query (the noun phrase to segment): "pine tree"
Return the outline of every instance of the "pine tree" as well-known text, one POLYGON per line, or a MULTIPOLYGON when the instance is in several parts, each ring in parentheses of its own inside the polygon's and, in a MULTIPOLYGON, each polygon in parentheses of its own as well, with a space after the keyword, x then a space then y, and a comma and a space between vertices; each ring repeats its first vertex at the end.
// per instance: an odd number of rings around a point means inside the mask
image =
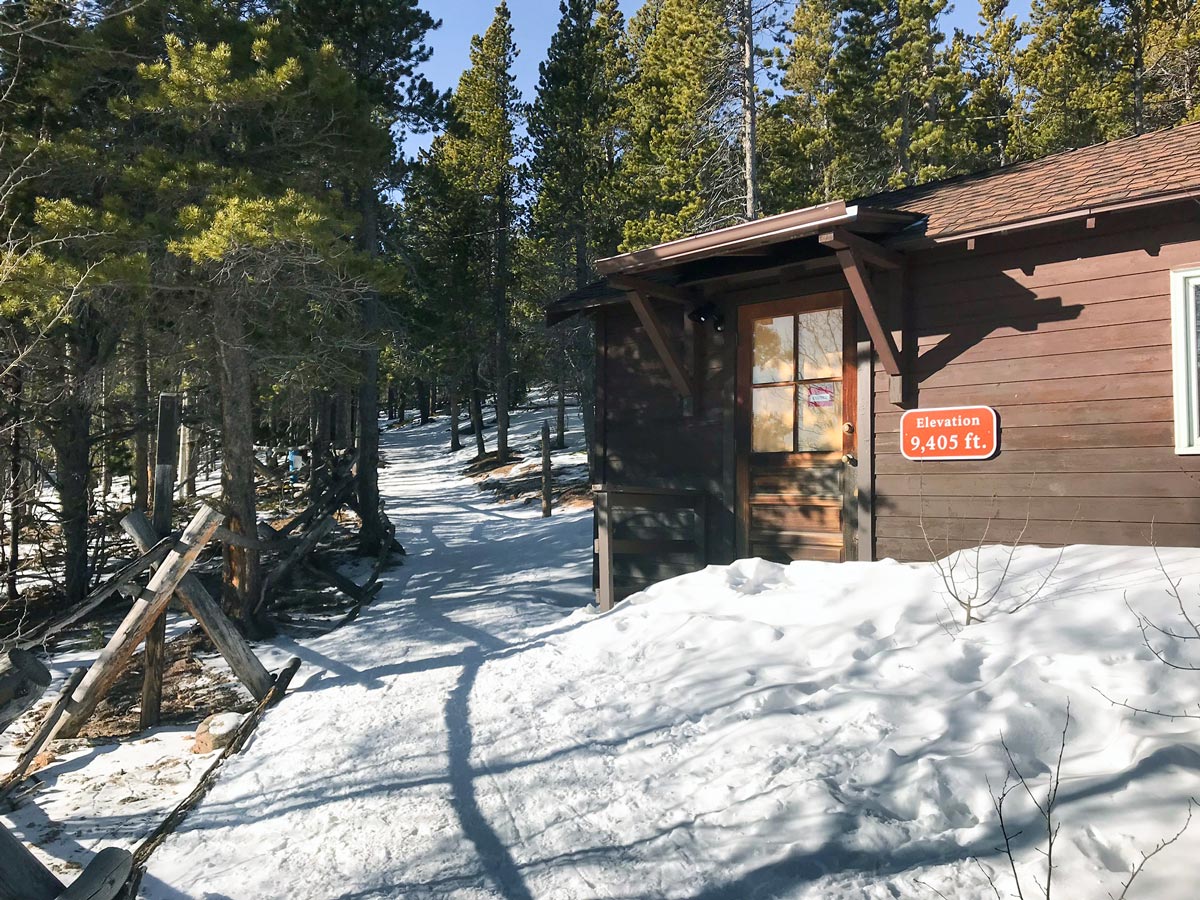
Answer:
POLYGON ((1019 156, 1030 158, 1096 143, 1122 133, 1124 98, 1130 93, 1121 73, 1119 59, 1119 36, 1106 22, 1103 0, 1033 0, 1030 19, 1030 41, 1017 59, 1021 84, 1030 94, 1027 113, 1014 138, 1019 156))
POLYGON ((488 31, 471 39, 470 66, 462 75, 452 101, 460 129, 451 132, 446 148, 447 166, 459 189, 477 196, 481 205, 482 242, 488 263, 486 284, 491 303, 494 332, 493 375, 497 412, 497 459, 502 463, 508 459, 509 376, 511 369, 511 287, 514 259, 512 244, 518 202, 517 131, 523 113, 512 68, 518 52, 513 40, 511 17, 506 1, 501 0, 488 31))
POLYGON ((835 143, 830 120, 830 102, 833 89, 832 61, 838 35, 839 16, 834 0, 806 0, 797 4, 788 28, 791 38, 785 53, 778 54, 780 70, 779 82, 785 94, 763 110, 761 130, 764 162, 762 179, 764 207, 768 214, 833 200, 830 180, 835 143))
MULTIPOLYGON (((424 41, 429 32, 439 26, 414 0, 287 0, 284 9, 314 49, 327 40, 336 50, 341 64, 354 75, 356 88, 361 91, 373 111, 390 129, 424 131, 441 116, 443 99, 418 69, 431 55, 424 41)), ((359 513, 363 522, 358 540, 363 551, 377 554, 386 533, 379 509, 377 411, 379 407, 379 345, 373 338, 362 351, 360 380, 357 396, 360 421, 356 475, 359 513)), ((374 159, 367 157, 352 173, 345 190, 360 218, 356 242, 359 250, 373 257, 380 253, 380 194, 394 183, 391 166, 394 149, 390 146, 374 159)), ((380 313, 378 295, 369 291, 362 299, 362 323, 366 331, 376 337, 380 313)))
POLYGON ((979 15, 980 33, 973 35, 958 35, 970 88, 965 110, 965 117, 972 147, 966 168, 979 170, 1011 162, 1013 134, 1022 111, 1018 92, 1016 66, 1019 53, 1019 45, 1026 32, 1016 16, 1008 13, 1008 0, 982 0, 979 15))
POLYGON ((627 158, 627 178, 636 203, 646 214, 626 220, 623 247, 632 248, 661 242, 737 220, 743 208, 744 188, 742 169, 726 135, 715 134, 710 126, 714 117, 714 88, 728 77, 728 51, 735 43, 729 29, 724 5, 718 0, 663 0, 645 5, 629 24, 634 70, 627 97, 630 113, 631 140, 627 158))

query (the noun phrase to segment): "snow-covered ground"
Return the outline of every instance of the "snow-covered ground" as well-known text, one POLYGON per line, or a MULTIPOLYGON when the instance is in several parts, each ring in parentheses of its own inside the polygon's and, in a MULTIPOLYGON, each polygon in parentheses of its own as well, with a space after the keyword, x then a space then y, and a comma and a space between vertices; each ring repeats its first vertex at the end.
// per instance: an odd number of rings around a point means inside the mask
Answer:
MULTIPOLYGON (((992 548, 958 557, 956 593, 993 599, 970 627, 932 565, 738 562, 664 582, 602 616, 589 609, 591 513, 573 509, 543 520, 535 506, 495 503, 458 474, 471 451, 448 457, 444 420, 388 434, 382 487, 410 557, 388 574, 382 597, 352 625, 312 641, 261 648, 275 662, 294 652, 305 661, 295 689, 263 721, 247 749, 230 760, 212 791, 153 857, 141 893, 146 900, 288 898, 546 898, 729 898, 949 898, 973 900, 1017 895, 992 802, 1013 764, 1027 777, 1033 796, 1042 802, 1061 748, 1067 703, 1070 709, 1055 816, 1054 895, 1076 900, 1118 896, 1131 866, 1185 824, 1190 796, 1200 797, 1200 720, 1136 714, 1111 702, 1200 715, 1200 674, 1164 665, 1144 642, 1136 612, 1169 632, 1190 633, 1153 550, 1079 547, 1065 551, 992 548)), ((1149 862, 1128 897, 1185 900, 1194 896, 1200 822, 1149 862)), ((1020 787, 1004 806, 1025 897, 1045 895, 1045 825, 1020 787)), ((1188 611, 1200 615, 1200 552, 1163 549, 1161 559, 1188 611)), ((1200 641, 1180 642, 1150 628, 1150 643, 1174 661, 1200 664, 1200 641)), ((544 411, 519 415, 517 449, 531 445, 544 411)))

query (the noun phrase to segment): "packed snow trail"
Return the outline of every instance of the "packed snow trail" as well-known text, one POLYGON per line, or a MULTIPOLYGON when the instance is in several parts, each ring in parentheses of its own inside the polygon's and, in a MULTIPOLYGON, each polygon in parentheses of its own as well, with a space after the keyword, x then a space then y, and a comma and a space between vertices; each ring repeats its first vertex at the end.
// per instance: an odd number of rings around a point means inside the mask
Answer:
MULTIPOLYGON (((144 898, 201 898, 464 897, 530 897, 506 845, 512 820, 494 823, 481 810, 477 793, 490 789, 487 773, 472 762, 471 688, 488 659, 524 651, 530 640, 591 599, 591 510, 560 510, 546 520, 535 505, 497 504, 459 473, 466 460, 445 454, 446 424, 443 420, 383 436, 383 449, 389 464, 380 474, 381 491, 408 555, 403 566, 388 571, 380 597, 351 625, 311 642, 275 642, 282 650, 302 658, 301 681, 264 720, 248 748, 230 760, 215 787, 175 836, 154 855, 140 891, 144 898)), ((527 432, 541 422, 526 414, 527 432)))
MULTIPOLYGON (((309 679, 267 715, 253 740, 151 862, 142 893, 149 900, 383 900, 886 900, 939 897, 984 900, 1017 894, 992 805, 1010 767, 1001 739, 1040 799, 1060 754, 1066 704, 1071 708, 1056 821, 1054 895, 1076 900, 1117 897, 1133 865, 1185 822, 1189 797, 1200 797, 1200 677, 1154 658, 1200 667, 1200 641, 1172 641, 1200 617, 1200 551, 1141 548, 980 548, 940 564, 772 562, 744 560, 659 583, 602 616, 583 608, 590 595, 590 515, 585 509, 541 519, 535 506, 493 503, 457 474, 469 452, 448 458, 441 423, 387 437, 382 487, 411 557, 390 575, 384 596, 350 627, 279 651, 301 655, 309 679), (962 628, 958 599, 991 597, 982 622, 962 628), (1106 698, 1194 717, 1136 715, 1106 698), (1153 653, 1139 631, 1137 614, 1161 627, 1153 653), (1176 599, 1162 568, 1180 582, 1176 599)), ((1149 862, 1130 899, 1194 900, 1199 824, 1149 862)), ((1045 825, 1020 788, 1004 807, 1025 896, 1043 894, 1045 825)), ((516 446, 528 452, 539 414, 524 413, 516 446)))

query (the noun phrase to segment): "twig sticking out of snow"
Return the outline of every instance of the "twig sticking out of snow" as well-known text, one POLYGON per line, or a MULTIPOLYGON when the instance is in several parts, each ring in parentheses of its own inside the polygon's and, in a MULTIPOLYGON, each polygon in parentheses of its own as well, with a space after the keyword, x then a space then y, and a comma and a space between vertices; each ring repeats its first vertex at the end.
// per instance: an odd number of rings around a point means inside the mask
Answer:
MULTIPOLYGON (((1054 868, 1053 853, 1060 829, 1060 823, 1055 821, 1054 814, 1061 778, 1061 772, 1070 721, 1070 703, 1068 699, 1057 761, 1048 785, 1044 802, 1038 800, 1028 780, 1019 767, 1003 735, 1000 741, 1010 766, 999 794, 993 794, 993 801, 1005 846, 996 850, 1004 852, 1009 862, 1019 900, 1025 900, 1024 887, 1017 867, 1013 843, 1023 832, 1012 832, 1005 818, 1004 807, 1009 795, 1018 788, 1022 788, 1037 810, 1044 824, 1046 839, 1046 850, 1039 850, 1046 856, 1046 875, 1044 884, 1035 877, 1034 882, 1044 900, 1051 900, 1054 868)), ((999 889, 991 875, 979 864, 997 897, 1001 897, 999 889)))

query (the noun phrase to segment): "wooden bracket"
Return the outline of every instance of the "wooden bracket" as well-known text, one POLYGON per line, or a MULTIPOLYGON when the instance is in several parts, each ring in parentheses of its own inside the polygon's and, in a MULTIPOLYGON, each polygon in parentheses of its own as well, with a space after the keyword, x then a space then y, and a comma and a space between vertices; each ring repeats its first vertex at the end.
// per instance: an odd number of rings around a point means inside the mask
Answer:
POLYGON ((907 360, 893 338, 892 330, 886 325, 889 315, 888 296, 873 279, 868 263, 887 271, 893 282, 896 297, 903 300, 903 257, 891 250, 840 229, 820 235, 820 242, 834 250, 848 285, 882 364, 889 377, 889 399, 894 405, 904 406, 908 397, 907 387, 911 374, 905 364, 907 360))
POLYGON ((644 295, 636 291, 630 291, 629 296, 633 308, 665 367, 677 392, 686 400, 694 403, 696 393, 692 375, 687 369, 679 353, 669 339, 659 317, 644 295))

